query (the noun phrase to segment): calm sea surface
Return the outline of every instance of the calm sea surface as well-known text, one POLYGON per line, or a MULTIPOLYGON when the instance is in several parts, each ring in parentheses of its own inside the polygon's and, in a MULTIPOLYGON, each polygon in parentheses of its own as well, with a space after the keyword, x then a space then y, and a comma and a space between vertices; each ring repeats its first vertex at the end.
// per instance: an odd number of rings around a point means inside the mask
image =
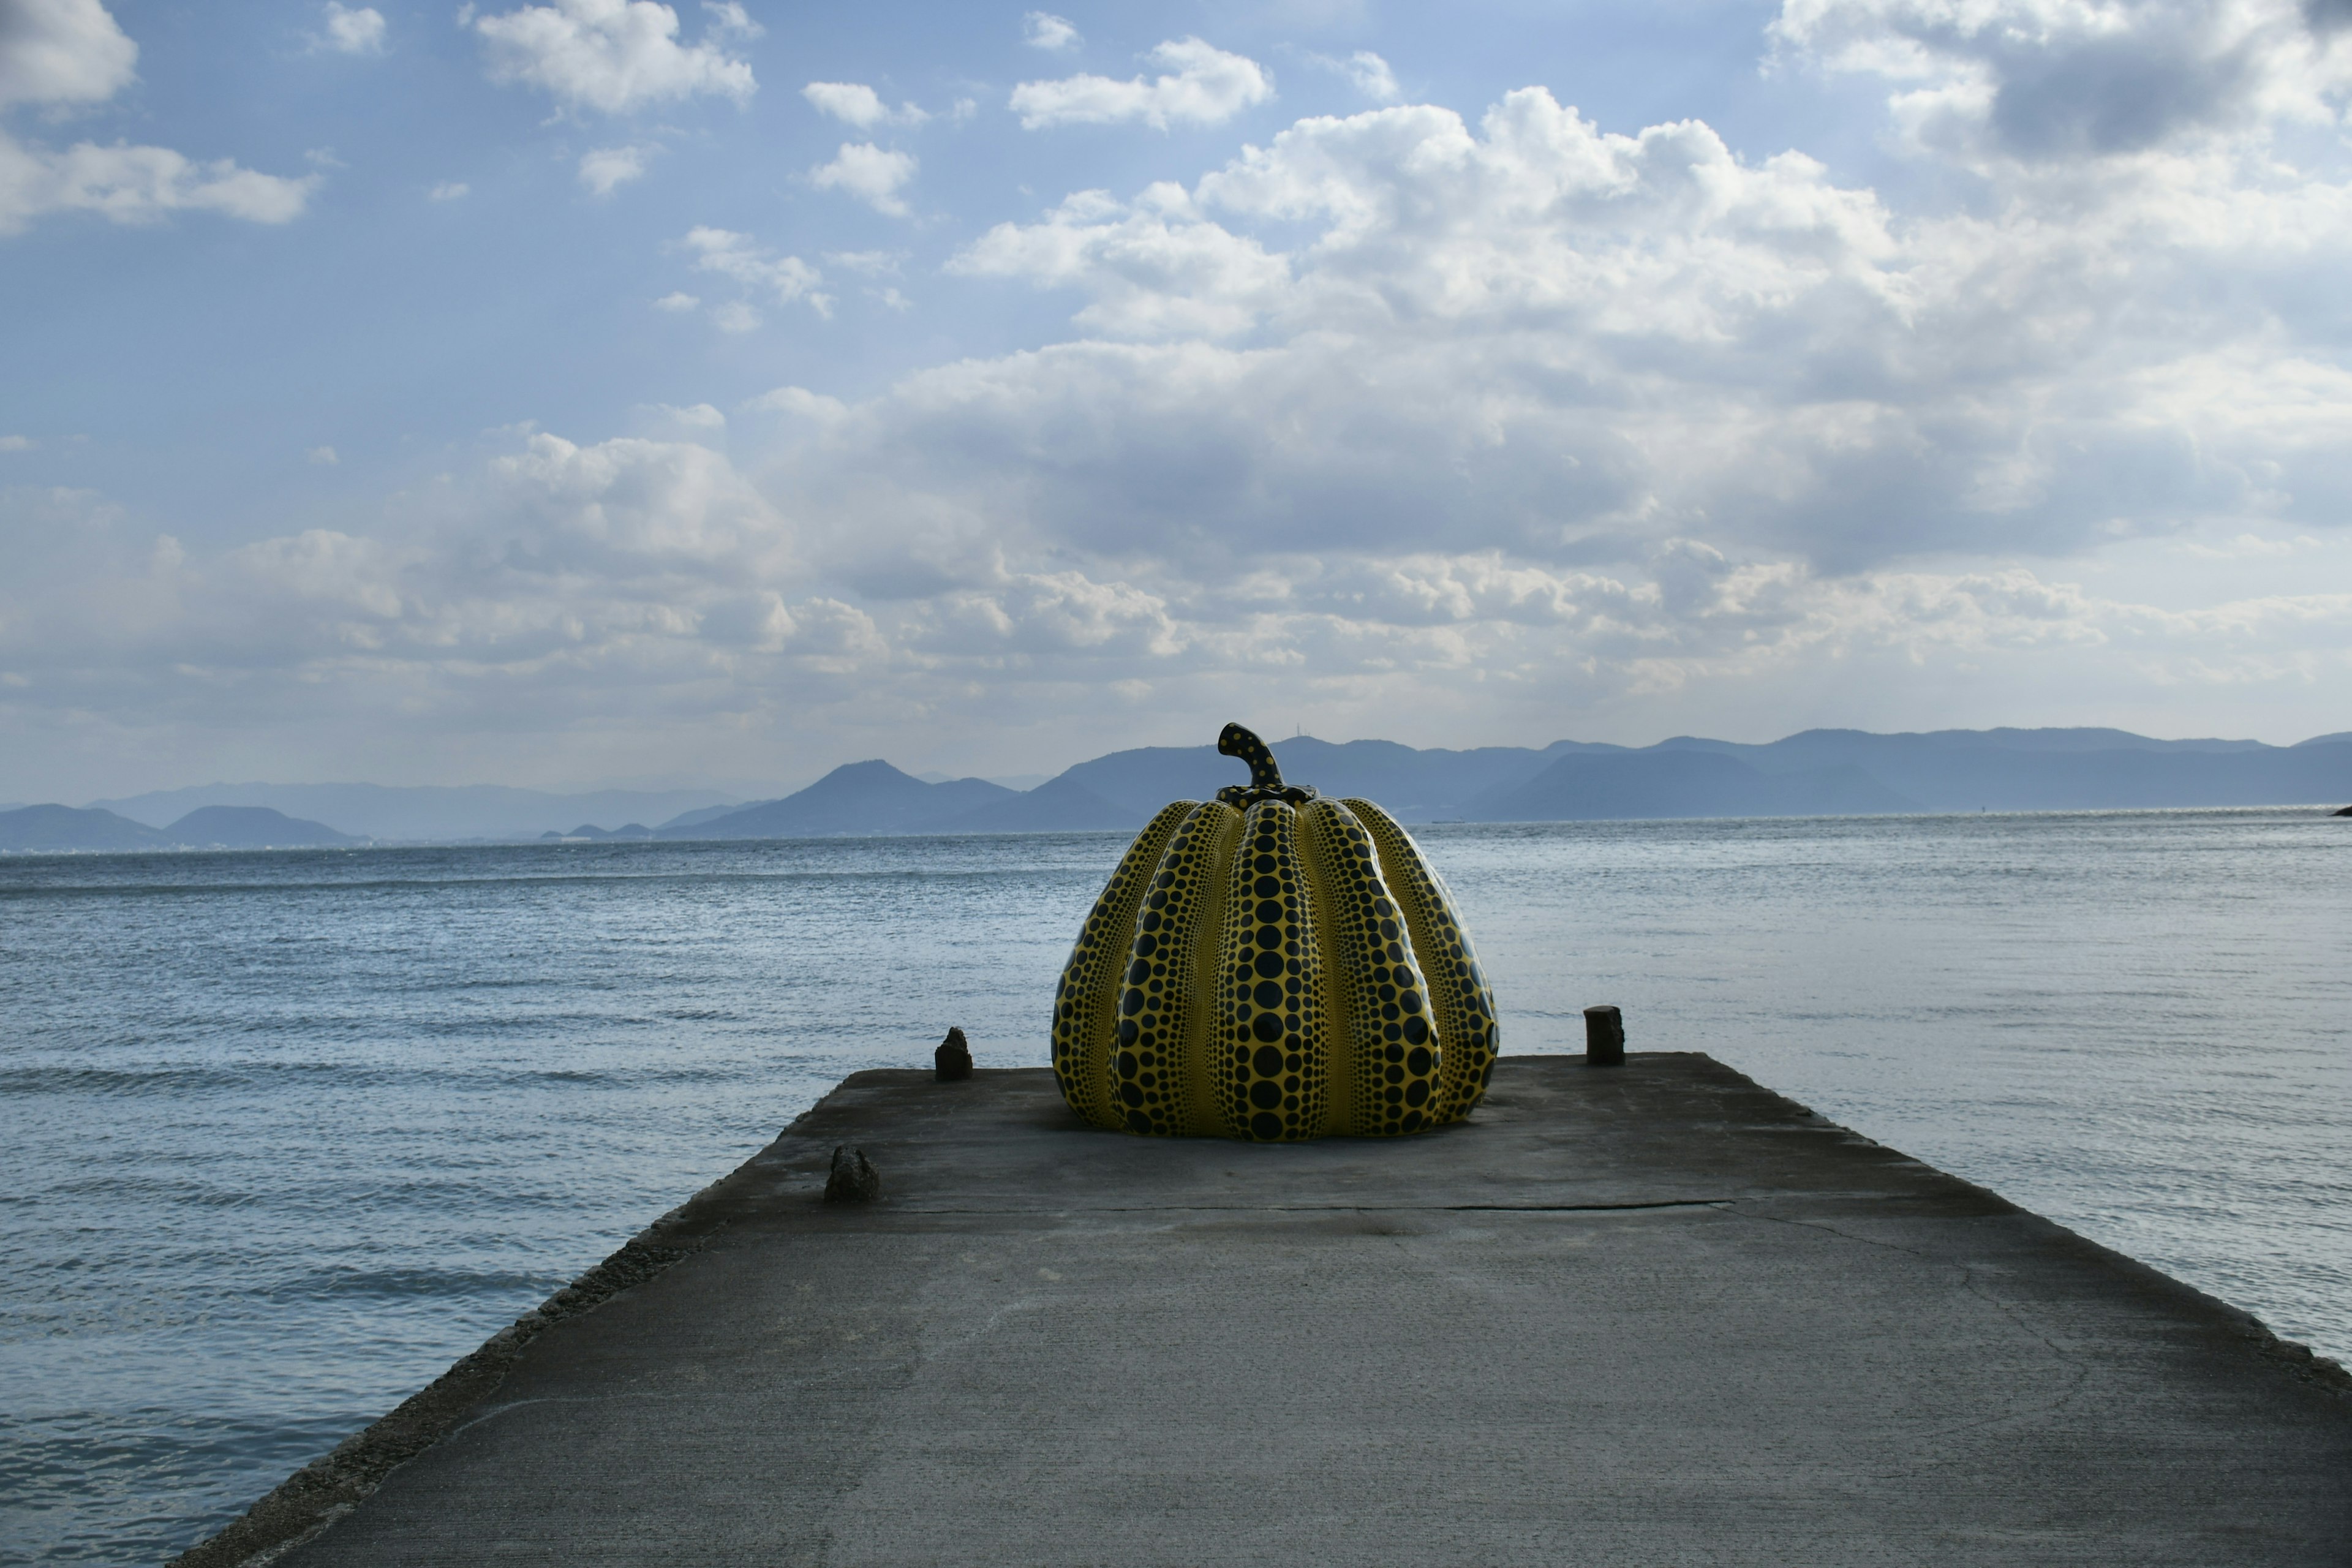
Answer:
MULTIPOLYGON (((0 858, 0 1562, 154 1563, 200 1538, 769 1139, 845 1072, 921 1062, 950 1023, 966 1027, 982 1066, 1042 1065, 1047 996, 1078 923, 1125 843, 1118 835, 0 858)), ((1507 1052, 1580 1050, 1583 1005, 1621 1004, 1633 1048, 1702 1048, 1852 1126, 2179 1275, 2339 1358, 2352 1355, 2352 824, 2302 810, 1428 827, 1419 837, 1454 889, 1498 992, 1507 1052)))

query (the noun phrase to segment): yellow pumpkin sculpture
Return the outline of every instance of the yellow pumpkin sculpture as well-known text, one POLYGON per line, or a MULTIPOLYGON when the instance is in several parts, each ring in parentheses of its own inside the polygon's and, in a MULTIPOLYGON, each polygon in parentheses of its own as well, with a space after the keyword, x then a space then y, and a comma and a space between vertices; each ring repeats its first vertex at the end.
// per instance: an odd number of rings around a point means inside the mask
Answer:
POLYGON ((1227 724, 1217 749, 1249 763, 1252 782, 1221 790, 1215 801, 1170 804, 1137 837, 1088 916, 1060 980, 1054 1019, 1054 1067, 1068 1104, 1095 1125, 1148 1134, 1223 1136, 1262 1141, 1411 1133, 1461 1119, 1484 1094, 1498 1048, 1492 994, 1444 884, 1402 828, 1370 801, 1319 798, 1314 789, 1285 785, 1270 750, 1246 728, 1227 724))

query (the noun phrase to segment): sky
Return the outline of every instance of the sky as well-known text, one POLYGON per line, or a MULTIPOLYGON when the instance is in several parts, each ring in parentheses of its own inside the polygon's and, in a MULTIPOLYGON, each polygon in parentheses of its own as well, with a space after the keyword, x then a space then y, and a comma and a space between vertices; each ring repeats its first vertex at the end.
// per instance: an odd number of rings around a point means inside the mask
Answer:
POLYGON ((79 799, 217 780, 663 785, 803 780, 858 758, 978 775, 1046 773, 1125 745, 1204 743, 1223 723, 1432 747, 2070 723, 2284 742, 2352 728, 2352 0, 1661 0, 1400 6, 1373 0, 1021 6, 548 0, 463 5, 0 0, 0 799, 79 799))

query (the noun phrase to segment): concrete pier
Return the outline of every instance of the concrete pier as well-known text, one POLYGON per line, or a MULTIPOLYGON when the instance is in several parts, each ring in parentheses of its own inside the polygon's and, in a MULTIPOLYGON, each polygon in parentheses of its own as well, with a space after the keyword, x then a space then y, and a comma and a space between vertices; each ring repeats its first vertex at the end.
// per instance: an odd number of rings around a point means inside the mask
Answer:
POLYGON ((492 1562, 637 1564, 2337 1564, 2352 1563, 2352 1382, 2238 1310, 1791 1104, 1702 1055, 1639 1052, 1610 1069, 1570 1057, 1505 1058, 1486 1105, 1465 1124, 1415 1139, 1280 1146, 1138 1139, 1080 1125, 1040 1068, 938 1083, 930 1070, 858 1073, 758 1155, 594 1275, 183 1561, 193 1565, 268 1560, 298 1567, 492 1562), (833 1149, 863 1148, 883 1184, 873 1204, 821 1203, 833 1149))

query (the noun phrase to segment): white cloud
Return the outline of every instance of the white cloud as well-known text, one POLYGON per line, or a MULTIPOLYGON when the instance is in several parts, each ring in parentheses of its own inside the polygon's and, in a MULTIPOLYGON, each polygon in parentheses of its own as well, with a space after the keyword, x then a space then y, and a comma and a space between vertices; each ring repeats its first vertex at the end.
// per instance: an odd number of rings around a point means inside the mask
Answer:
POLYGON ((1203 217, 1182 187, 1165 183, 1150 188, 1131 205, 1094 191, 1074 195, 1034 226, 999 225, 950 261, 950 270, 970 275, 1016 278, 1044 288, 1077 288, 1096 297, 1076 318, 1087 330, 1118 337, 1229 336, 1247 331, 1286 297, 1291 275, 1284 258, 1203 217))
POLYGON ((682 291, 676 291, 654 300, 655 308, 673 313, 688 312, 698 308, 701 302, 698 297, 682 291))
POLYGON ((321 31, 313 39, 313 48, 353 55, 382 52, 387 31, 385 17, 373 7, 348 8, 335 0, 328 0, 323 8, 321 31))
POLYGON ((658 690, 697 714, 753 710, 775 701, 849 702, 863 673, 889 659, 869 614, 820 590, 799 562, 795 531, 719 454, 692 441, 625 438, 583 444, 531 432, 475 471, 453 478, 381 538, 317 528, 201 553, 130 527, 119 510, 88 492, 0 490, 0 524, 34 541, 48 593, 35 594, 15 574, 0 580, 0 659, 16 714, 112 688, 121 721, 140 721, 114 676, 125 662, 163 658, 171 668, 149 717, 189 702, 229 724, 240 710, 337 722, 341 702, 362 693, 377 714, 509 716, 535 726, 599 709, 625 714, 658 690))
POLYGON ((897 110, 892 110, 871 86, 857 83, 810 82, 803 89, 803 97, 822 112, 863 130, 884 124, 919 125, 930 119, 929 114, 912 102, 902 103, 897 110))
POLYGON ((1788 0, 1771 31, 1785 56, 1836 71, 1877 75, 1899 85, 1889 101, 1896 121, 1916 142, 1977 162, 1990 158, 2037 163, 2137 154, 2282 121, 2332 126, 2352 76, 2352 52, 2331 45, 2323 21, 2325 7, 2289 0, 1788 0))
POLYGON ((427 199, 436 202, 450 202, 465 199, 470 193, 470 185, 465 182, 453 182, 437 183, 427 190, 427 199))
POLYGON ((913 177, 919 166, 915 156, 901 151, 883 149, 871 143, 843 143, 831 163, 810 169, 808 178, 820 189, 839 189, 887 215, 905 216, 909 209, 898 194, 913 177))
POLYGON ((709 15, 709 26, 713 31, 735 36, 749 40, 764 36, 765 28, 751 17, 740 0, 702 0, 702 9, 709 15))
POLYGON ((840 399, 814 393, 802 387, 787 385, 774 389, 750 401, 745 406, 751 411, 781 413, 827 422, 845 417, 849 408, 840 399))
POLYGON ((1273 97, 1273 80, 1264 68, 1244 57, 1217 49, 1194 37, 1160 43, 1145 58, 1163 73, 1150 79, 1140 76, 1125 81, 1093 75, 1022 83, 1014 89, 1010 104, 1027 130, 1066 124, 1139 121, 1163 130, 1174 123, 1218 124, 1273 97))
POLYGON ((620 185, 637 179, 646 172, 650 156, 656 149, 648 145, 626 145, 592 150, 583 155, 578 164, 578 177, 582 185, 597 196, 608 195, 620 185))
POLYGON ((1360 92, 1378 103, 1394 103, 1402 96, 1401 89, 1387 61, 1380 54, 1361 49, 1344 58, 1318 56, 1311 57, 1312 63, 1346 77, 1360 92))
POLYGON ((133 79, 138 49, 99 0, 13 0, 0 17, 0 110, 17 104, 69 105, 104 102, 133 79))
POLYGON ((895 276, 900 272, 905 258, 902 252, 881 250, 868 250, 853 252, 826 252, 824 258, 827 264, 846 270, 871 276, 895 276))
MULTIPOLYGON (((83 142, 59 151, 0 132, 0 236, 19 232, 38 217, 55 213, 92 212, 121 224, 152 224, 179 211, 209 211, 264 223, 283 223, 301 214, 318 176, 292 179, 257 173, 226 159, 199 162, 165 147, 83 142)), ((138 48, 97 0, 13 0, 0 15, 0 108, 41 104, 56 110, 103 102, 133 79, 138 48)))
MULTIPOLYGON (((709 226, 698 226, 689 231, 681 243, 693 255, 696 269, 722 277, 764 294, 779 304, 804 303, 822 316, 830 316, 833 299, 821 291, 822 273, 796 256, 775 256, 749 236, 709 226)), ((715 308, 714 318, 725 331, 750 331, 761 323, 757 311, 743 301, 715 308)))
POLYGON ((731 300, 716 305, 711 309, 710 319, 721 331, 733 334, 747 333, 757 330, 763 322, 763 317, 756 308, 742 300, 731 300))
POLYGON ((332 446, 320 446, 309 449, 306 453, 306 460, 315 466, 331 467, 340 464, 340 457, 332 446))
POLYGON ((34 449, 36 444, 31 438, 19 435, 12 435, 0 436, 0 452, 19 452, 34 449))
POLYGON ((709 95, 747 101, 757 89, 751 68, 719 39, 756 34, 757 29, 740 5, 713 6, 702 39, 688 47, 678 42, 679 22, 676 9, 654 0, 556 0, 498 15, 475 16, 469 25, 485 41, 492 80, 536 85, 567 106, 619 114, 656 103, 709 95))
POLYGON ((226 159, 200 163, 165 147, 79 142, 61 152, 19 142, 0 132, 0 236, 20 231, 35 218, 54 213, 90 212, 126 226, 158 222, 179 211, 208 211, 266 224, 287 223, 302 213, 320 176, 289 178, 257 173, 226 159))
POLYGON ((1076 48, 1082 41, 1082 37, 1075 26, 1062 16, 1039 11, 1025 13, 1024 19, 1024 40, 1030 47, 1051 52, 1059 52, 1076 48))

